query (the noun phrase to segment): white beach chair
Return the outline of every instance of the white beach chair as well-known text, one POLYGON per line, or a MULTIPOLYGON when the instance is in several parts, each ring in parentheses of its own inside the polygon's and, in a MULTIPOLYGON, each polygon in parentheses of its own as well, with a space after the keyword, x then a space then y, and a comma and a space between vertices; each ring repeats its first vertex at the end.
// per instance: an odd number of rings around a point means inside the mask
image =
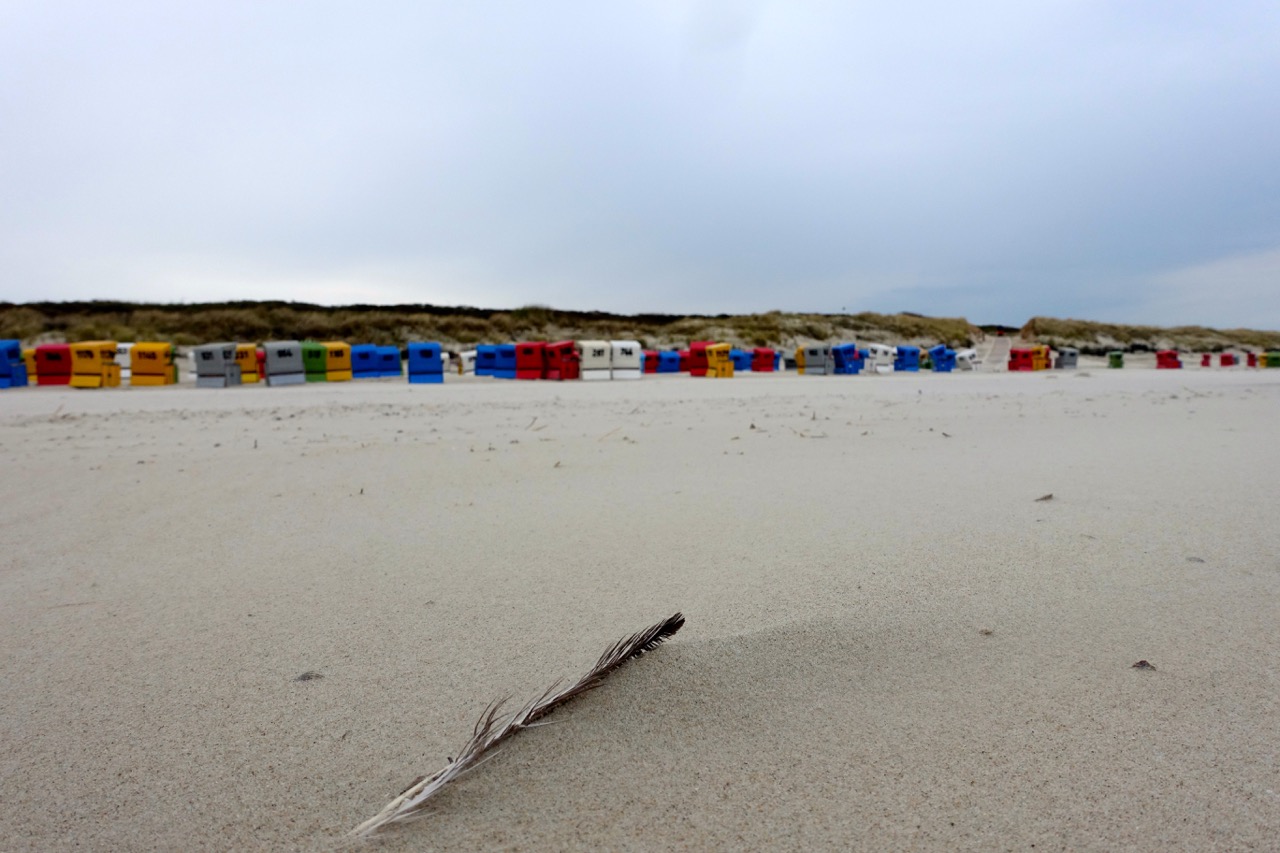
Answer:
POLYGON ((968 348, 957 351, 955 356, 956 360, 956 365, 958 369, 972 371, 977 369, 977 365, 982 362, 978 359, 976 350, 972 348, 968 348))

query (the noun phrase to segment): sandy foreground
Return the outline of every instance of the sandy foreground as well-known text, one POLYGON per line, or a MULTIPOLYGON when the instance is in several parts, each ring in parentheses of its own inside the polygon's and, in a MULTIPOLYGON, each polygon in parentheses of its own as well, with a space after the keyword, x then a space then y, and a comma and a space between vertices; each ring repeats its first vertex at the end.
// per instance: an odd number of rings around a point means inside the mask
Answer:
POLYGON ((689 618, 683 631, 442 794, 429 818, 389 832, 368 849, 1276 850, 1280 842, 1280 371, 1126 370, 1051 374, 852 377, 744 376, 729 382, 668 376, 629 383, 518 383, 471 379, 414 388, 397 381, 287 388, 0 391, 0 463, 7 494, 0 516, 0 850, 331 850, 417 776, 441 768, 490 699, 532 697, 558 677, 578 677, 610 642, 680 610, 689 618))

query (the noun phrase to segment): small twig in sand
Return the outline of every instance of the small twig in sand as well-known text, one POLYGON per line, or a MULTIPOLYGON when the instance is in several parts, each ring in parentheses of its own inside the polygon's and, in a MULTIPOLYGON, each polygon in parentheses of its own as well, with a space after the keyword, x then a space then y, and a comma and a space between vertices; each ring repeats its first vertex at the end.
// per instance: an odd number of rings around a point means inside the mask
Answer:
POLYGON ((351 835, 368 838, 383 827, 421 817, 427 801, 446 785, 490 758, 501 743, 522 730, 536 726, 555 709, 600 685, 604 678, 617 670, 630 660, 652 650, 680 630, 686 620, 678 613, 614 644, 605 651, 591 670, 574 684, 564 687, 558 682, 513 713, 504 715, 501 710, 507 699, 490 702, 477 720, 470 738, 446 767, 430 776, 417 779, 375 816, 354 829, 351 835))
POLYGON ((807 439, 812 438, 826 438, 828 434, 822 433, 810 433, 798 430, 788 425, 788 428, 798 437, 807 439))
POLYGON ((1049 493, 1035 499, 1035 502, 1045 502, 1053 500, 1054 496, 1053 493, 1049 493))
POLYGON ((602 441, 621 430, 623 428, 621 425, 611 430, 598 438, 598 441, 602 441))

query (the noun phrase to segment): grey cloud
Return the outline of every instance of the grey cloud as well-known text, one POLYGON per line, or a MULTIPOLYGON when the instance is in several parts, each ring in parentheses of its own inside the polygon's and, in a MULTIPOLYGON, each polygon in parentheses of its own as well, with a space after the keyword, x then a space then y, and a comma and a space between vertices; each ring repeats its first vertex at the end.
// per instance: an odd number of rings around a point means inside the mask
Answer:
MULTIPOLYGON (((216 299, 251 282, 263 297, 404 300, 672 311, 899 309, 1015 322, 1038 312, 1142 321, 1167 312, 1158 282, 1280 248, 1280 174, 1272 167, 1280 136, 1280 21, 1271 5, 922 4, 708 3, 691 4, 309 4, 304 7, 249 3, 22 5, 0 26, 3 197, 0 204, 4 299, 131 297, 162 291, 184 299, 216 299)), ((1276 315, 1280 294, 1242 284, 1222 323, 1276 315)), ((1269 266, 1244 263, 1230 268, 1261 277, 1269 266)), ((1199 302, 1173 301, 1177 311, 1204 311, 1199 302)))

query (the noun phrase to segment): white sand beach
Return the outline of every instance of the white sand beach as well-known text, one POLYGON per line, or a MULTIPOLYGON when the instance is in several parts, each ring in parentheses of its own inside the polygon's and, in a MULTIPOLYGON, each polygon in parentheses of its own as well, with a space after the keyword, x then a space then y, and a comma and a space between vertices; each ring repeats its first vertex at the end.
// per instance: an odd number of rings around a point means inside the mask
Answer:
POLYGON ((612 641, 681 610, 688 625, 666 645, 625 668, 439 796, 430 815, 366 844, 380 850, 1275 850, 1280 842, 1280 449, 1280 371, 1086 369, 1079 372, 831 377, 749 375, 722 381, 675 376, 616 383, 505 382, 475 378, 422 387, 392 380, 285 388, 32 389, 0 393, 3 501, 0 527, 0 848, 7 850, 331 850, 417 777, 443 767, 491 699, 529 699, 559 677, 577 678, 612 641))

